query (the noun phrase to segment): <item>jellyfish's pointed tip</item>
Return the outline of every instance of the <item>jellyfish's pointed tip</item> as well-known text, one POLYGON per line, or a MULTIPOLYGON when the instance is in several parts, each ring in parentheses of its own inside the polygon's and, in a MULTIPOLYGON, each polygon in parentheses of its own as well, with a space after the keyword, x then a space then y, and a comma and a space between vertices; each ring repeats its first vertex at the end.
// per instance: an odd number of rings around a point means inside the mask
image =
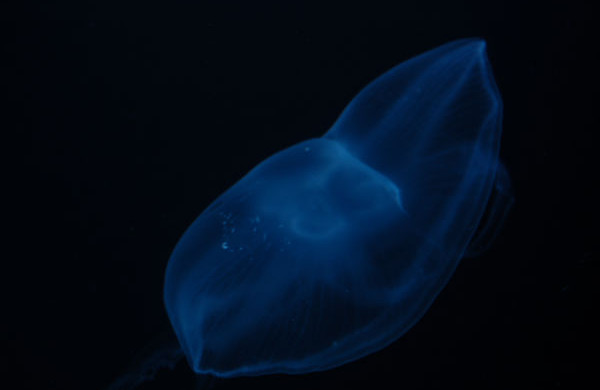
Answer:
POLYGON ((478 38, 474 41, 474 46, 475 46, 479 54, 484 55, 486 55, 487 47, 487 43, 484 39, 478 38))
POLYGON ((486 48, 487 44, 486 40, 484 38, 476 37, 475 38, 471 38, 473 39, 473 43, 479 47, 479 48, 484 49, 486 48))
POLYGON ((486 51, 487 46, 487 42, 482 38, 478 37, 474 37, 470 38, 467 38, 462 40, 464 46, 476 53, 480 54, 484 54, 486 51))
POLYGON ((468 38, 458 41, 457 52, 461 53, 465 61, 470 62, 475 62, 479 64, 479 66, 486 68, 489 66, 488 63, 487 42, 482 38, 474 37, 472 38, 468 38))

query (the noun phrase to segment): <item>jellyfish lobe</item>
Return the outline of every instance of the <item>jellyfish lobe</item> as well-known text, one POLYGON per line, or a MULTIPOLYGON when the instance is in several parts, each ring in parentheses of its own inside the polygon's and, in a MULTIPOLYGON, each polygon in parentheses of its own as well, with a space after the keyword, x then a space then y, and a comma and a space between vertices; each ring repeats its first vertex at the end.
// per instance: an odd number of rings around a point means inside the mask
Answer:
POLYGON ((303 373, 333 368, 381 349, 403 335, 423 316, 464 255, 480 253, 493 239, 513 200, 507 173, 499 161, 502 105, 481 40, 454 41, 400 64, 372 82, 354 98, 325 136, 296 144, 266 159, 220 196, 190 226, 174 249, 166 271, 164 297, 168 315, 188 361, 195 372, 225 377, 279 373, 303 373), (486 207, 490 217, 482 221, 486 207))

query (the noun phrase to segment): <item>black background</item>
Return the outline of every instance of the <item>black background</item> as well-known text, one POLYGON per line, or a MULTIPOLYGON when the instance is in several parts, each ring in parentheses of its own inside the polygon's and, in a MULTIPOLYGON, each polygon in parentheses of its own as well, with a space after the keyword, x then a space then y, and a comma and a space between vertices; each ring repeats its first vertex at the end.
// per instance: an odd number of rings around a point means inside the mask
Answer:
POLYGON ((597 69, 592 10, 579 2, 459 1, 320 2, 282 1, 185 1, 108 2, 100 1, 22 3, 19 12, 2 9, 4 35, 2 88, 10 99, 3 116, 4 132, 26 136, 26 150, 7 168, 19 178, 18 203, 6 205, 22 215, 16 228, 19 255, 5 257, 7 282, 3 355, 11 389, 102 389, 125 371, 147 345, 170 328, 162 304, 162 279, 168 256, 182 232, 210 202, 262 159, 285 147, 325 132, 353 96, 375 77, 401 61, 453 39, 475 36, 487 39, 488 52, 505 105, 502 156, 514 181, 516 204, 493 248, 481 257, 463 261, 426 316, 402 338, 384 350, 334 370, 302 376, 276 376, 198 382, 184 362, 140 388, 154 389, 231 388, 279 389, 386 388, 418 389, 457 388, 582 388, 589 379, 596 384, 597 351, 594 345, 598 258, 597 199, 597 93, 591 76, 597 69))

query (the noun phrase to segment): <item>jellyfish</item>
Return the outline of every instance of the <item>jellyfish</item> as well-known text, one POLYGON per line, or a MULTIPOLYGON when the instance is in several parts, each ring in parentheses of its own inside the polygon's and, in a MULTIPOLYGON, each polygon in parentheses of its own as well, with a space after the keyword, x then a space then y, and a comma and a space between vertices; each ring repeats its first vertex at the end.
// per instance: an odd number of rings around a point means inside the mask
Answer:
POLYGON ((264 160, 210 204, 184 233, 170 257, 165 274, 164 305, 183 354, 194 372, 220 377, 251 376, 279 373, 300 374, 334 368, 378 351, 398 339, 419 321, 450 278, 462 257, 478 255, 492 243, 513 201, 509 175, 499 159, 502 111, 501 99, 487 58, 484 40, 466 39, 445 44, 394 67, 364 88, 348 105, 330 129, 321 138, 309 139, 287 148, 264 160))

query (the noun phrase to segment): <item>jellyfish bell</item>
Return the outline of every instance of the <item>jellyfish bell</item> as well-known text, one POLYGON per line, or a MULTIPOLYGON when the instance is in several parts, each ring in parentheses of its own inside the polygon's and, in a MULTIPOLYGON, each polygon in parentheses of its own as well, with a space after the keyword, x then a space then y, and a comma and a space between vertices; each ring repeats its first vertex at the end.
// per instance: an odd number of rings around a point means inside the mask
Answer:
MULTIPOLYGON (((472 240, 494 188, 506 195, 507 175, 499 163, 502 105, 481 40, 459 40, 445 45, 400 64, 367 86, 348 106, 324 137, 299 143, 266 159, 218 198, 194 221, 177 245, 169 261, 165 278, 164 299, 168 315, 188 362, 197 373, 225 377, 279 373, 304 373, 332 368, 377 351, 400 337, 421 318, 452 274, 472 240)), ((471 254, 486 245, 507 210, 511 196, 492 200, 492 217, 486 223, 471 254)))

